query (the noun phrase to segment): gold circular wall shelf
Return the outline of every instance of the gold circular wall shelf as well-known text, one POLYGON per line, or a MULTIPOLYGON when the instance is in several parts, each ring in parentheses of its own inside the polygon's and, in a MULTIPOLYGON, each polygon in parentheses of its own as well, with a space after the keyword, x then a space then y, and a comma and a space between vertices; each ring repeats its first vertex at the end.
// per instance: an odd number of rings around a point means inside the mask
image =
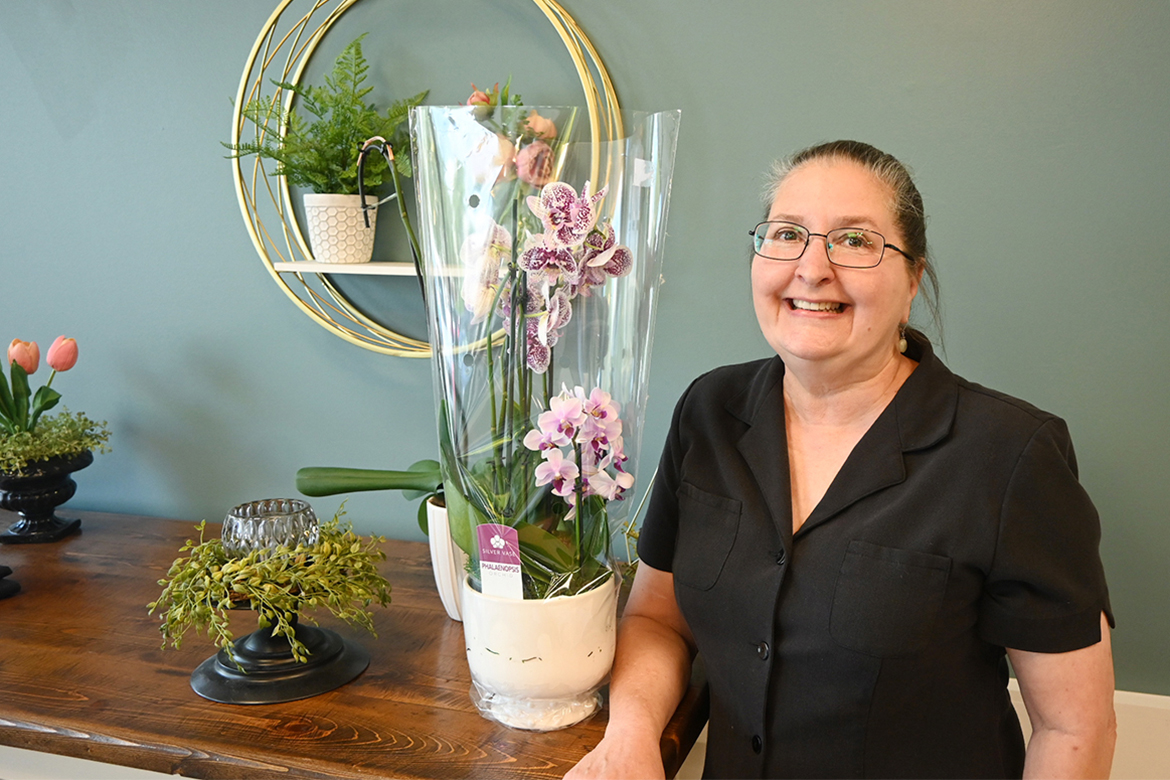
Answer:
MULTIPOLYGON (((326 271, 315 263, 294 210, 286 178, 270 176, 261 157, 232 159, 233 180, 244 221, 255 248, 273 279, 295 304, 314 321, 349 342, 380 353, 405 357, 430 357, 430 344, 397 333, 366 317, 332 283, 326 274, 354 272, 354 267, 333 267, 326 271), (263 221, 265 217, 280 224, 272 231, 263 221)), ((296 12, 285 13, 298 0, 283 0, 264 25, 245 63, 232 114, 231 144, 239 144, 245 133, 244 105, 271 86, 274 101, 288 109, 295 94, 272 85, 272 81, 298 85, 313 53, 330 28, 357 0, 310 0, 308 10, 297 19, 296 12), (320 11, 323 16, 314 27, 313 17, 320 11)), ((609 76, 589 38, 556 0, 532 0, 556 30, 574 62, 585 95, 593 147, 593 170, 598 168, 600 140, 612 140, 621 134, 620 107, 609 76)), ((282 136, 288 130, 275 116, 270 124, 253 127, 258 141, 271 132, 282 136)), ((382 274, 413 274, 413 265, 405 263, 377 263, 382 274)))

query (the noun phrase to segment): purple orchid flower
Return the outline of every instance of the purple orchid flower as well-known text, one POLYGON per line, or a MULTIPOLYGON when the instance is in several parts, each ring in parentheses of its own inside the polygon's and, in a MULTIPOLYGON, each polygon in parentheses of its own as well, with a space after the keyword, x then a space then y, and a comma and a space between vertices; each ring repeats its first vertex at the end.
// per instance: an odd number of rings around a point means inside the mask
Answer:
MULTIPOLYGON (((593 228, 598 216, 595 209, 607 192, 606 186, 591 197, 579 197, 573 187, 563 182, 552 182, 544 186, 539 197, 531 196, 527 199, 528 207, 544 224, 546 240, 563 247, 572 247, 581 244, 593 228)), ((589 182, 585 183, 584 191, 589 191, 589 182)))
POLYGON ((561 273, 574 274, 577 270, 577 263, 569 249, 549 241, 546 234, 536 234, 530 238, 527 248, 523 251, 518 259, 519 266, 530 273, 556 274, 561 273))

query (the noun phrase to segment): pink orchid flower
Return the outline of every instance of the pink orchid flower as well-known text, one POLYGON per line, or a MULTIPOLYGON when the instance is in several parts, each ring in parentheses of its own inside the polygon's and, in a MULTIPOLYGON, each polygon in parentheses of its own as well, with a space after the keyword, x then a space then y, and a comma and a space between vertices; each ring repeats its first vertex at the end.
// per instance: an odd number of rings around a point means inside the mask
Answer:
POLYGON ((621 442, 622 423, 620 419, 607 420, 589 415, 580 427, 580 431, 577 437, 579 442, 583 444, 588 444, 596 450, 611 448, 614 442, 621 442))
POLYGON ((544 451, 558 448, 566 445, 568 441, 564 434, 557 430, 543 431, 538 428, 534 428, 527 433, 523 440, 523 444, 527 449, 535 451, 544 451))
POLYGON ((535 468, 536 485, 541 486, 552 483, 554 494, 564 497, 574 494, 576 480, 579 474, 578 466, 571 461, 565 459, 560 449, 551 449, 544 452, 545 461, 535 468))
POLYGON ((615 478, 603 470, 599 470, 585 478, 590 493, 601 496, 610 501, 620 499, 623 493, 633 485, 634 481, 632 476, 620 471, 615 478))
POLYGON ((611 394, 598 388, 594 388, 587 399, 583 399, 583 410, 588 414, 604 420, 616 420, 620 413, 620 404, 613 400, 611 394))
POLYGON ((555 430, 561 432, 566 438, 564 444, 557 446, 564 446, 568 444, 576 433, 578 427, 585 422, 586 417, 580 400, 570 395, 563 394, 550 399, 549 410, 539 415, 537 422, 538 428, 542 431, 546 432, 555 430))
POLYGON ((14 339, 8 348, 7 355, 9 365, 15 363, 21 366, 27 375, 33 375, 39 366, 40 356, 39 347, 35 341, 30 342, 14 339))
MULTIPOLYGON (((591 197, 579 197, 573 187, 563 182, 553 182, 543 187, 539 199, 531 195, 526 201, 529 208, 542 222, 545 228, 546 241, 562 247, 573 247, 581 244, 593 228, 598 216, 595 210, 608 190, 604 187, 591 197)), ((589 182, 585 182, 585 192, 589 190, 589 182)))

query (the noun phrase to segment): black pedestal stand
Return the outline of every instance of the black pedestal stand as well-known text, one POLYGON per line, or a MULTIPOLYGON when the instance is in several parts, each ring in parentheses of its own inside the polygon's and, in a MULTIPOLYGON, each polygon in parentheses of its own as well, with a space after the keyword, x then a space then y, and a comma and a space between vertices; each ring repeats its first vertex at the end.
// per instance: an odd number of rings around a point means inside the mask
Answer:
POLYGON ((232 643, 235 657, 247 673, 242 673, 224 649, 203 662, 192 675, 191 686, 197 694, 213 701, 232 704, 268 704, 298 700, 330 691, 353 680, 365 670, 371 658, 365 649, 330 630, 297 624, 295 615, 293 621, 297 639, 305 645, 309 653, 307 663, 299 663, 293 658, 288 640, 281 635, 273 636, 271 627, 260 629, 232 643))
POLYGON ((70 499, 76 491, 76 484, 70 474, 93 463, 93 454, 88 450, 76 455, 55 457, 27 465, 24 472, 13 474, 0 473, 0 507, 19 513, 20 519, 11 525, 6 532, 0 534, 0 543, 39 543, 56 542, 78 531, 81 524, 80 519, 60 519, 54 513, 56 507, 70 499))
POLYGON ((6 566, 0 566, 0 600, 15 595, 20 589, 20 585, 13 581, 5 579, 12 573, 11 568, 6 566))

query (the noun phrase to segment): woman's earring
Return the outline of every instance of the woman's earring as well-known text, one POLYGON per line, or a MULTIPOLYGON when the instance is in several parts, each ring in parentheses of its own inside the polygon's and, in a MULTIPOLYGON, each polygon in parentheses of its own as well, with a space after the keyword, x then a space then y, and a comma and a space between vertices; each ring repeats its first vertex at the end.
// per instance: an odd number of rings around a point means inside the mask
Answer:
POLYGON ((899 338, 897 345, 899 353, 905 353, 908 346, 906 336, 906 325, 900 325, 899 334, 899 338))

